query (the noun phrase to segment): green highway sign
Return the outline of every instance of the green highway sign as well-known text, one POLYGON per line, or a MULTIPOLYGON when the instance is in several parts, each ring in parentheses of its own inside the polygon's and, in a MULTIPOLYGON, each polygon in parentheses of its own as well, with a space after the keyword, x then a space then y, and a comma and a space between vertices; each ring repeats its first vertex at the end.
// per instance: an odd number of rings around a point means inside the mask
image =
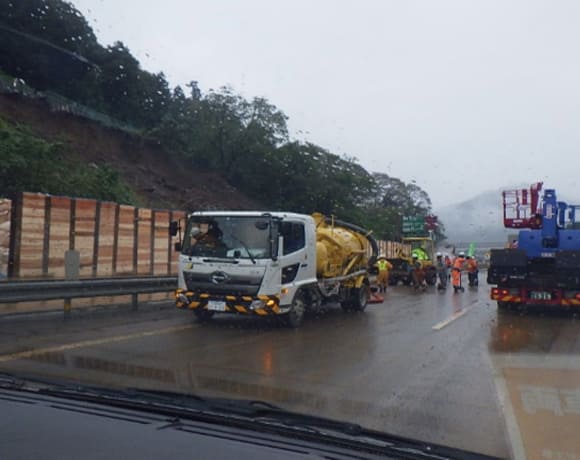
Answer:
POLYGON ((412 234, 421 233, 425 233, 425 221, 424 217, 420 216, 403 216, 402 223, 402 233, 407 234, 414 233, 412 234))

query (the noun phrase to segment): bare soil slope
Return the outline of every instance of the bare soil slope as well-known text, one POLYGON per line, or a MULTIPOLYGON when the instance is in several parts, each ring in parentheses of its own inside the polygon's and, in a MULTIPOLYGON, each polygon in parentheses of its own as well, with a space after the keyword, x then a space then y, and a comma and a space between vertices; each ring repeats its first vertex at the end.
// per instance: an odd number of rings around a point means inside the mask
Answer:
POLYGON ((138 197, 141 205, 149 207, 182 209, 186 211, 204 209, 257 209, 262 207, 259 203, 250 199, 228 184, 219 174, 196 170, 186 163, 178 163, 160 146, 136 136, 118 130, 105 127, 88 119, 60 112, 52 112, 42 100, 27 98, 15 95, 0 94, 0 116, 9 121, 26 125, 31 129, 34 134, 45 139, 64 143, 71 154, 88 163, 108 164, 119 172, 138 197))

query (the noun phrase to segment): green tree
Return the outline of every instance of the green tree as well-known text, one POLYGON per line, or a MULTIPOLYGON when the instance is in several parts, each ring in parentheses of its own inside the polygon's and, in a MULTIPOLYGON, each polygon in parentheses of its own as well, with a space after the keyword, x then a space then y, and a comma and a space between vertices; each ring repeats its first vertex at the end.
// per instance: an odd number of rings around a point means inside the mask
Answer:
POLYGON ((70 155, 60 143, 48 142, 33 135, 25 128, 11 125, 0 119, 0 182, 2 186, 1 194, 6 195, 21 191, 38 192, 115 201, 123 203, 131 203, 135 201, 134 195, 122 180, 117 172, 107 165, 87 165, 78 161, 68 159, 70 155))
POLYGON ((30 0, 24 1, 0 0, 0 41, 2 48, 0 55, 0 66, 5 72, 25 80, 34 87, 42 90, 49 89, 74 98, 82 97, 83 87, 80 83, 94 68, 91 60, 98 51, 100 47, 92 30, 83 16, 72 4, 59 0, 30 0))

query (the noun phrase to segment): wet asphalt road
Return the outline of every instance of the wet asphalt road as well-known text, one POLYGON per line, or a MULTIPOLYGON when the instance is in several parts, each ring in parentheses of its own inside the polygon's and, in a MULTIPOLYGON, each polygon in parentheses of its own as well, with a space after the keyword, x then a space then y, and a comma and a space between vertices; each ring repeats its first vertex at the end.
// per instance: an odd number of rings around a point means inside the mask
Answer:
POLYGON ((484 284, 477 290, 467 290, 463 294, 439 293, 433 288, 419 294, 404 286, 392 287, 383 304, 369 305, 365 313, 345 313, 337 306, 329 306, 320 316, 308 317, 300 330, 287 329, 275 321, 223 315, 204 325, 196 323, 192 314, 169 307, 147 308, 137 312, 123 311, 75 314, 67 321, 58 315, 18 318, 0 318, 0 367, 2 371, 48 377, 68 378, 86 383, 168 389, 210 395, 267 400, 291 409, 346 420, 383 431, 501 457, 556 458, 580 458, 580 441, 576 441, 580 425, 580 323, 572 313, 547 314, 544 310, 529 312, 498 312, 495 303, 488 300, 489 287, 484 284))

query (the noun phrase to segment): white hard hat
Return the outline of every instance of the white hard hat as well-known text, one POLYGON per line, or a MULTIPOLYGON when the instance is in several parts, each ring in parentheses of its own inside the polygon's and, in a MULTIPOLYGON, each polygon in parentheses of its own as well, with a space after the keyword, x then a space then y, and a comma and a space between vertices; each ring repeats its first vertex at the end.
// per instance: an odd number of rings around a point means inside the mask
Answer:
POLYGON ((464 251, 460 251, 459 254, 459 256, 465 256, 465 255, 464 251))
POLYGON ((442 253, 441 252, 437 252, 436 255, 436 257, 442 257, 442 253))

